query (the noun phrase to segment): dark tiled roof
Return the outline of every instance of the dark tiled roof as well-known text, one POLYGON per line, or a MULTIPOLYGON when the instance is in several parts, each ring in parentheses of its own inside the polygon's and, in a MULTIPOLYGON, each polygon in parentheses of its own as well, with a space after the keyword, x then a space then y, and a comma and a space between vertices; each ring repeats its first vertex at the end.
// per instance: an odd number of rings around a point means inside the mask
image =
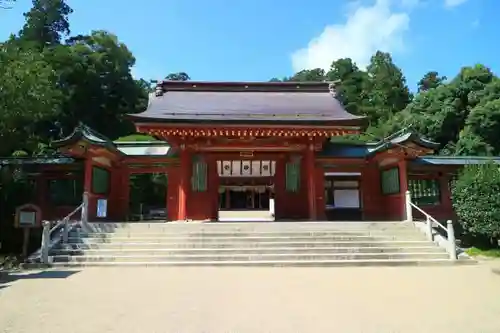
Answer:
POLYGON ((468 165, 474 165, 490 163, 495 163, 500 164, 500 157, 495 157, 473 156, 423 156, 416 159, 411 163, 417 165, 455 165, 459 166, 468 165))
POLYGON ((333 121, 348 125, 360 125, 364 117, 355 116, 347 112, 340 103, 328 89, 328 83, 228 83, 176 82, 168 81, 159 85, 157 92, 151 95, 147 110, 141 113, 130 115, 138 121, 192 121, 257 122, 278 121, 294 123, 299 122, 318 122, 333 121))
POLYGON ((383 151, 392 147, 399 146, 405 147, 405 143, 412 142, 422 147, 433 149, 439 148, 439 144, 424 138, 418 134, 407 128, 405 128, 377 142, 369 142, 364 144, 345 142, 341 143, 329 142, 325 145, 323 150, 320 154, 320 156, 329 157, 340 157, 353 158, 366 157, 383 151))
POLYGON ((103 146, 112 147, 113 145, 111 140, 82 123, 79 123, 72 133, 66 137, 56 141, 52 142, 52 146, 57 148, 63 146, 71 144, 77 142, 82 139, 83 139, 93 144, 103 146))
POLYGON ((415 132, 409 129, 405 128, 385 138, 377 143, 373 144, 373 148, 369 150, 370 155, 371 154, 393 147, 401 146, 405 148, 405 143, 412 142, 422 147, 431 149, 435 149, 439 148, 439 143, 434 142, 427 139, 415 132))
POLYGON ((168 157, 172 156, 176 153, 171 149, 170 145, 163 141, 145 141, 127 142, 113 141, 82 123, 80 123, 69 136, 52 143, 53 147, 58 148, 73 144, 80 140, 84 140, 94 145, 105 147, 110 150, 123 155, 133 156, 168 157))
POLYGON ((70 164, 75 162, 76 160, 72 158, 63 156, 54 156, 52 157, 0 157, 0 166, 5 165, 16 165, 37 164, 70 164))

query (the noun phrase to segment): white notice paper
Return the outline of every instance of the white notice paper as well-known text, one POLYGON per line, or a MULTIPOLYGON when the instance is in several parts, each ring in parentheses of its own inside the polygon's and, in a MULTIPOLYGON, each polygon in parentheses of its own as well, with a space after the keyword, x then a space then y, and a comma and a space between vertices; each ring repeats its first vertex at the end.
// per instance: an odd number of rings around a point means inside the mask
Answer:
POLYGON ((359 208, 360 206, 359 195, 359 190, 357 189, 343 189, 341 190, 334 190, 334 204, 336 208, 359 208))

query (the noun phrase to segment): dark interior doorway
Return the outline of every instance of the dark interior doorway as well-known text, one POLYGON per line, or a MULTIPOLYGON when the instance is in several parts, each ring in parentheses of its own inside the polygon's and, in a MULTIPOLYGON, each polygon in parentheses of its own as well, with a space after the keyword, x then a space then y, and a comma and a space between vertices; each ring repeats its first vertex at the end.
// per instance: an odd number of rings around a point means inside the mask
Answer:
POLYGON ((165 220, 167 216, 166 198, 167 194, 167 175, 163 173, 147 173, 143 174, 132 174, 129 179, 130 193, 128 221, 157 220, 165 220))
POLYGON ((219 208, 222 210, 269 210, 270 206, 270 199, 272 195, 273 189, 271 186, 260 185, 245 185, 241 186, 235 185, 230 185, 228 186, 221 186, 219 190, 219 208))

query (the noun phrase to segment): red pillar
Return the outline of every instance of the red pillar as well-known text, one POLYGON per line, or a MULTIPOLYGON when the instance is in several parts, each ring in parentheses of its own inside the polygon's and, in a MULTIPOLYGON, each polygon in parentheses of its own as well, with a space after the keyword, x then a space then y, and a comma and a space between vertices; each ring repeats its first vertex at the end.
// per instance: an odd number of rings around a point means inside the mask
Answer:
POLYGON ((315 175, 316 187, 315 187, 317 199, 315 202, 316 204, 316 210, 317 218, 321 220, 326 220, 325 202, 324 193, 324 188, 325 180, 324 169, 323 165, 315 166, 315 175))
POLYGON ((129 212, 130 186, 129 181, 130 176, 129 172, 128 167, 124 165, 119 170, 119 177, 118 175, 119 181, 118 186, 119 190, 117 207, 120 207, 117 213, 118 218, 125 220, 128 216, 129 212))
POLYGON ((408 189, 408 178, 407 161, 403 159, 399 161, 398 165, 399 169, 400 194, 400 208, 398 213, 399 217, 399 218, 404 219, 406 215, 406 192, 408 189))
POLYGON ((306 151, 305 161, 305 165, 307 174, 307 191, 309 214, 309 220, 317 220, 316 203, 316 180, 314 148, 314 144, 309 144, 306 151))
POLYGON ((90 193, 91 193, 92 181, 92 161, 90 157, 86 157, 84 164, 84 191, 90 193))
POLYGON ((87 217, 89 221, 93 221, 96 216, 96 203, 95 199, 92 194, 92 169, 93 165, 92 161, 92 157, 86 156, 84 164, 84 192, 88 194, 88 198, 87 217))
POLYGON ((211 203, 212 207, 211 211, 211 215, 210 217, 212 221, 216 221, 218 219, 219 203, 219 177, 217 167, 217 160, 214 156, 206 155, 206 161, 208 164, 208 189, 212 201, 211 203))
POLYGON ((179 193, 179 202, 178 220, 187 220, 187 201, 190 185, 190 176, 191 170, 190 155, 183 143, 180 148, 180 170, 179 193))
POLYGON ((286 187, 286 166, 287 156, 281 156, 276 159, 274 182, 275 189, 274 187, 275 209, 275 219, 278 220, 286 217, 287 213, 287 208, 286 210, 287 202, 287 195, 285 185, 286 187))

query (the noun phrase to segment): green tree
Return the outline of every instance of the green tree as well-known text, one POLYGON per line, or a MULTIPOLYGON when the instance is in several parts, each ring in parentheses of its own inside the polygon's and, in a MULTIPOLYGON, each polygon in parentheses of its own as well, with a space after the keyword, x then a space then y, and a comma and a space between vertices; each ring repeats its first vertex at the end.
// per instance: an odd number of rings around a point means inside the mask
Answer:
POLYGON ((149 85, 145 80, 135 80, 131 74, 131 67, 135 64, 135 59, 124 43, 119 42, 116 36, 105 31, 95 31, 88 35, 81 35, 69 38, 67 44, 52 48, 46 52, 50 55, 52 63, 60 78, 60 85, 65 97, 62 113, 57 119, 62 125, 64 133, 68 133, 81 121, 112 139, 133 133, 134 129, 133 124, 126 118, 126 114, 142 111, 146 108, 149 85))
POLYGON ((190 76, 187 73, 183 72, 178 72, 176 73, 172 73, 168 74, 165 78, 165 80, 176 81, 187 81, 191 80, 190 76))
POLYGON ((316 68, 316 69, 307 70, 303 70, 298 72, 291 77, 283 79, 283 81, 304 82, 320 82, 325 80, 326 79, 324 70, 320 68, 316 68))
POLYGON ((473 132, 470 127, 466 127, 460 132, 458 142, 448 142, 450 143, 444 148, 448 150, 443 153, 450 155, 476 156, 491 156, 494 152, 494 148, 488 143, 480 136, 473 132))
POLYGON ((32 0, 33 6, 30 11, 24 14, 25 19, 25 23, 19 34, 21 40, 31 42, 38 47, 43 48, 43 47, 56 45, 61 43, 62 39, 70 33, 70 29, 68 17, 73 11, 63 0, 32 0))
POLYGON ((40 142, 46 134, 39 126, 40 123, 58 115, 60 111, 61 94, 57 87, 57 74, 54 70, 44 54, 33 50, 21 50, 9 44, 5 44, 0 47, 0 142, 0 156, 10 155, 16 150, 27 150, 34 153, 38 148, 40 142))
POLYGON ((445 82, 447 78, 444 76, 439 76, 439 73, 436 71, 431 71, 426 73, 423 77, 418 83, 418 92, 421 92, 426 91, 430 89, 436 88, 445 82))
POLYGON ((500 152, 500 145, 494 133, 499 130, 496 113, 498 105, 495 101, 500 97, 500 82, 485 65, 477 65, 469 67, 465 67, 448 83, 441 83, 435 88, 420 92, 406 108, 403 112, 394 115, 385 126, 391 131, 410 125, 427 137, 441 144, 441 154, 480 155, 486 155, 500 152))
POLYGON ((410 102, 412 97, 406 84, 405 78, 401 70, 393 63, 392 58, 389 53, 377 51, 371 59, 367 68, 367 72, 370 79, 366 88, 368 96, 368 106, 366 109, 366 114, 374 125, 385 122, 395 114, 403 110, 410 102))
POLYGON ((337 97, 344 106, 348 112, 357 115, 363 115, 365 112, 364 107, 366 106, 368 94, 367 87, 369 78, 366 72, 360 70, 354 62, 349 58, 343 58, 333 62, 330 69, 326 75, 327 81, 339 81, 339 86, 336 88, 337 92, 337 97))
MULTIPOLYGON (((489 145, 493 154, 500 154, 500 97, 498 99, 479 105, 472 109, 467 118, 465 124, 465 129, 468 134, 469 132, 469 137, 476 137, 479 141, 489 145)), ((458 143, 462 145, 468 136, 462 134, 459 138, 458 143)), ((476 151, 470 151, 467 153, 472 153, 476 154, 480 152, 484 154, 486 152, 476 151)))
POLYGON ((453 205, 461 225, 466 232, 475 236, 486 237, 492 239, 498 239, 500 236, 500 175, 499 166, 494 163, 489 163, 485 165, 466 166, 462 171, 452 187, 453 205))

